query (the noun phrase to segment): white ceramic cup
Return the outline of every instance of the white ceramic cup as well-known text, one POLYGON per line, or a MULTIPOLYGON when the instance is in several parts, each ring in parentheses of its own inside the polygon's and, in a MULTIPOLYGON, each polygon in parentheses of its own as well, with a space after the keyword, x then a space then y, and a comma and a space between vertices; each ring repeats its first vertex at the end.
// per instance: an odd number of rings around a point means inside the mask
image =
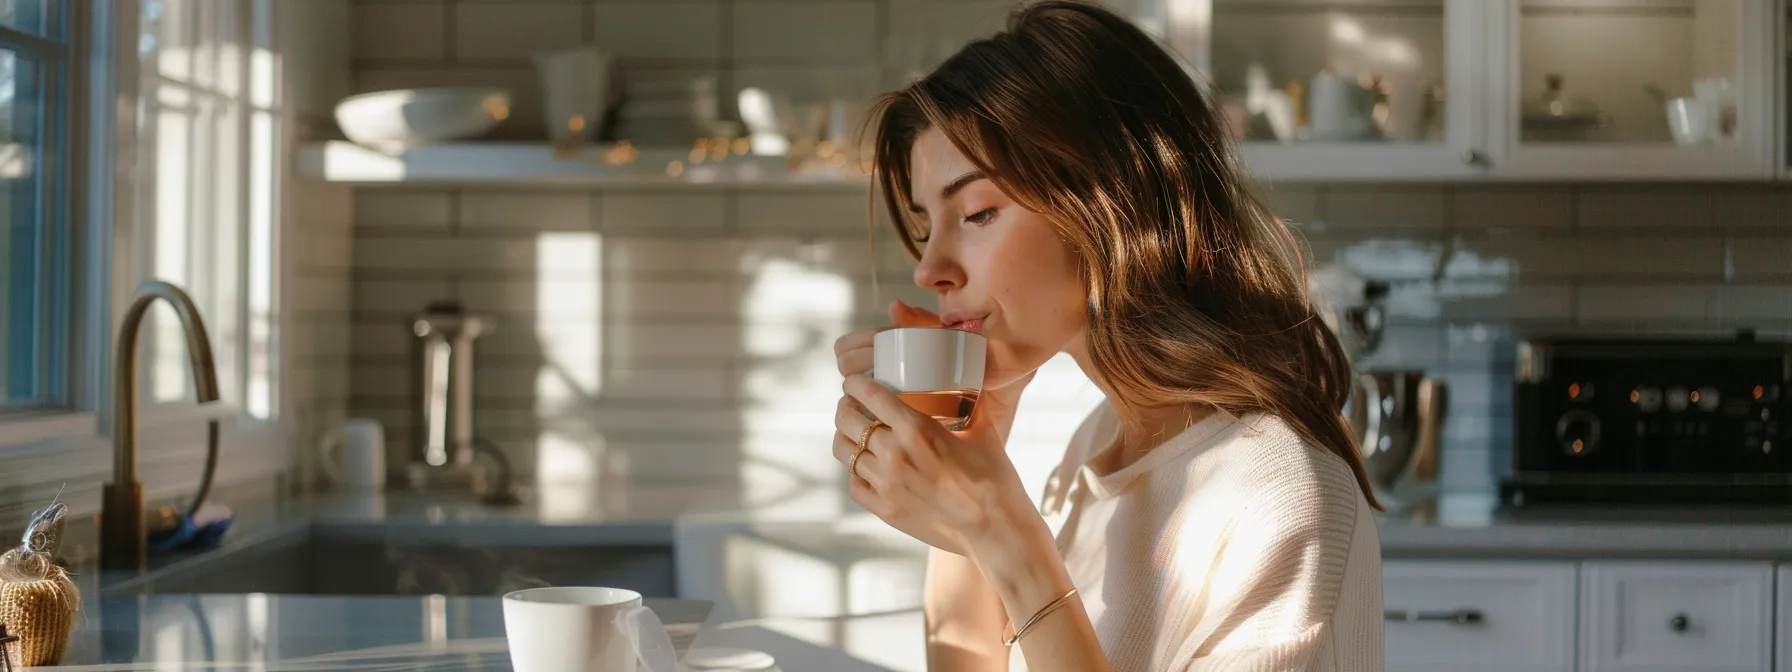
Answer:
POLYGON ((676 656, 669 635, 656 615, 644 606, 641 594, 629 590, 599 587, 547 587, 507 593, 502 600, 507 642, 514 672, 634 672, 639 668, 652 672, 677 672, 676 656))
POLYGON ((582 46, 540 51, 532 55, 542 81, 544 119, 551 138, 557 140, 571 138, 592 140, 603 123, 610 93, 613 59, 601 47, 582 46))
POLYGON ((1699 144, 1708 139, 1712 132, 1711 119, 1708 115, 1708 109, 1693 98, 1681 97, 1667 101, 1665 111, 1671 136, 1677 144, 1684 146, 1699 144))
POLYGON ((876 334, 874 340, 873 378, 898 393, 968 390, 981 390, 984 381, 987 341, 981 334, 944 328, 908 327, 885 330, 876 334))
POLYGON ((346 490, 357 492, 374 492, 384 488, 386 479, 384 434, 382 425, 376 420, 365 418, 351 418, 346 421, 340 429, 326 436, 321 447, 320 466, 331 480, 346 490))

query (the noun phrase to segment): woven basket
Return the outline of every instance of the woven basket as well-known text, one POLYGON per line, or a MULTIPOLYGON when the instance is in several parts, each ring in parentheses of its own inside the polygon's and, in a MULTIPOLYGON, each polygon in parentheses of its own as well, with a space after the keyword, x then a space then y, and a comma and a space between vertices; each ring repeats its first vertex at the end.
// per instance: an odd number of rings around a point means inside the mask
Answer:
POLYGON ((10 633, 18 637, 24 667, 32 667, 58 664, 67 650, 80 606, 80 595, 64 569, 51 563, 42 555, 26 555, 16 550, 0 556, 0 623, 5 623, 10 633))

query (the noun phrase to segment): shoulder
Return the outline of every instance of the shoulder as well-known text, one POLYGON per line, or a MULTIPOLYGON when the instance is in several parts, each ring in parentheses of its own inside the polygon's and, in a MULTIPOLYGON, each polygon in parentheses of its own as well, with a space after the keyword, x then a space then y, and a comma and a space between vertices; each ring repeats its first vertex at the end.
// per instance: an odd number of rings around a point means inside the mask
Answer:
POLYGON ((1349 547, 1359 505, 1367 506, 1350 466, 1339 456, 1304 439, 1281 419, 1265 415, 1251 415, 1240 418, 1219 443, 1201 457, 1209 471, 1207 480, 1230 505, 1230 513, 1236 525, 1276 537, 1278 541, 1309 545, 1349 547))

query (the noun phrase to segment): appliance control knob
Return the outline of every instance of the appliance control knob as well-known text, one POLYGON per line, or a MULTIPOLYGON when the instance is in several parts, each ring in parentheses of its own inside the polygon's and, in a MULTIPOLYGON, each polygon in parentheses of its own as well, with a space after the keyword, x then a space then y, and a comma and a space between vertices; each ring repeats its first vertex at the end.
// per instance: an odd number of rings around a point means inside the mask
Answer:
POLYGON ((1636 401, 1640 410, 1644 413, 1653 413, 1659 410, 1662 404, 1663 396, 1662 389, 1651 386, 1638 389, 1636 401))
POLYGON ((1698 407, 1703 411, 1708 412, 1714 412, 1719 408, 1720 400, 1720 393, 1715 387, 1709 386, 1701 387, 1694 393, 1698 407))
POLYGON ((1571 457, 1582 457, 1591 454, 1597 450, 1600 442, 1601 428, 1599 419, 1588 411, 1577 409, 1563 414, 1557 423, 1556 434, 1560 445, 1565 454, 1571 457))
POLYGON ((1675 386, 1666 389, 1666 402, 1669 409, 1676 413, 1685 411, 1688 407, 1691 401, 1691 392, 1683 387, 1675 386))

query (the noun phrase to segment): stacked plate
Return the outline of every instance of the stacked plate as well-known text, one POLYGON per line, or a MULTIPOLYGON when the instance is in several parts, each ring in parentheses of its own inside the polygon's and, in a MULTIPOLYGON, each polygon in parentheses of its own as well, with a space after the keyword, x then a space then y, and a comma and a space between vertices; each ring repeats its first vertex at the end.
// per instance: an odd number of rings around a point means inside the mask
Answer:
POLYGON ((703 75, 656 79, 644 74, 635 73, 624 77, 622 100, 616 112, 616 121, 612 136, 618 140, 626 139, 637 147, 690 146, 696 139, 720 134, 720 97, 718 79, 713 75, 703 75))

